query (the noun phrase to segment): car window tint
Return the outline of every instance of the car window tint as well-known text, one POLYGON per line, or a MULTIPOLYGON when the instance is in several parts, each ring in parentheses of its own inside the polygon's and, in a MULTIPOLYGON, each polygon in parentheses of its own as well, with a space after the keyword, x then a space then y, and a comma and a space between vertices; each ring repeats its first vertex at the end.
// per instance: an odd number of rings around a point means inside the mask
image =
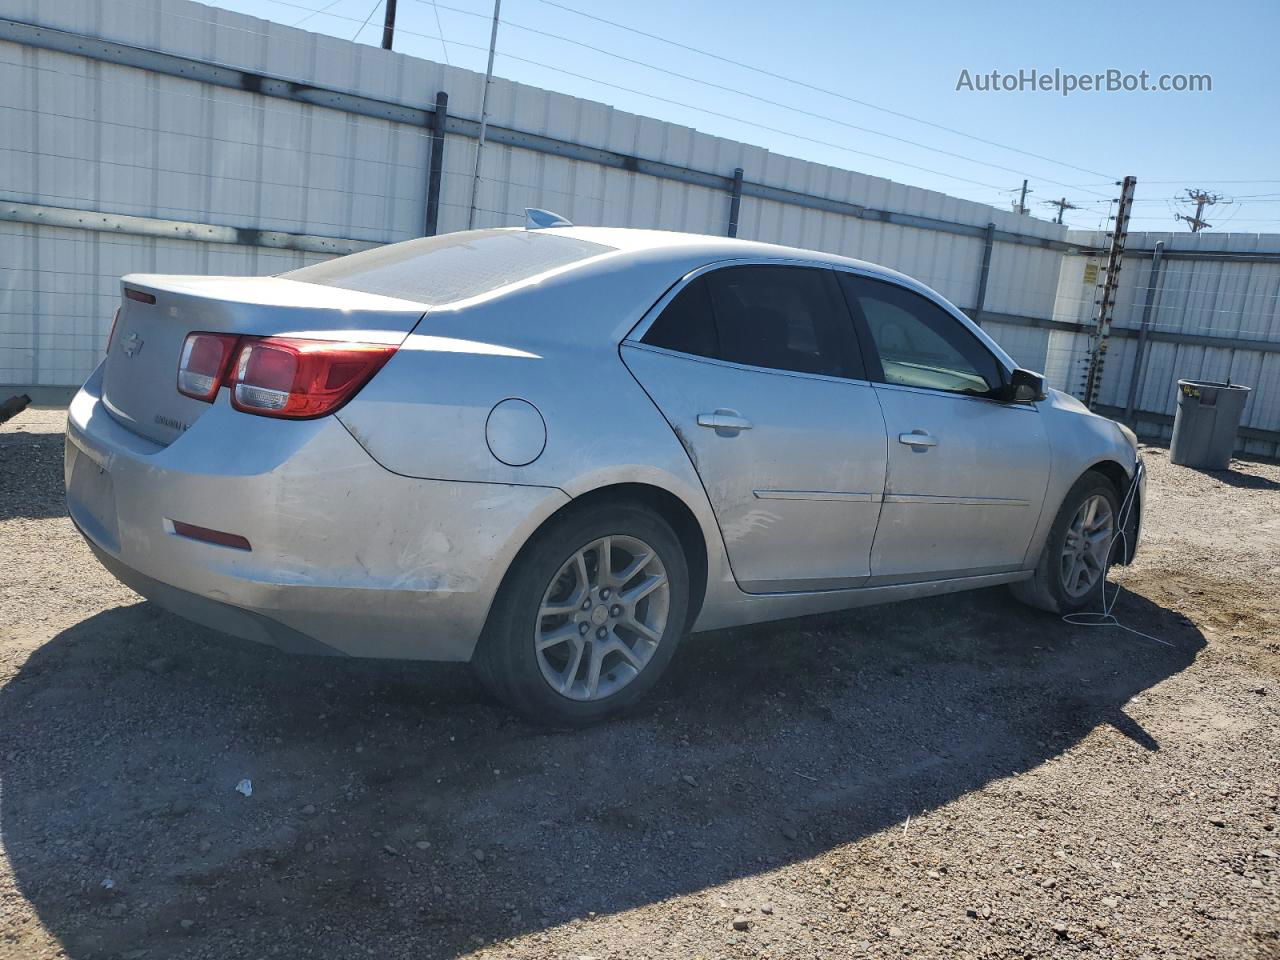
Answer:
POLYGON ((645 344, 704 357, 717 357, 719 352, 717 334, 705 277, 698 277, 687 285, 663 310, 642 339, 645 344))
POLYGON ((855 314, 859 314, 879 355, 884 382, 894 384, 974 395, 983 395, 1001 384, 998 361, 956 318, 929 300, 900 286, 850 274, 842 274, 841 279, 855 314))
POLYGON ((841 377, 862 377, 851 321, 832 272, 821 268, 756 265, 720 269, 705 275, 715 316, 721 360, 766 368, 841 377))

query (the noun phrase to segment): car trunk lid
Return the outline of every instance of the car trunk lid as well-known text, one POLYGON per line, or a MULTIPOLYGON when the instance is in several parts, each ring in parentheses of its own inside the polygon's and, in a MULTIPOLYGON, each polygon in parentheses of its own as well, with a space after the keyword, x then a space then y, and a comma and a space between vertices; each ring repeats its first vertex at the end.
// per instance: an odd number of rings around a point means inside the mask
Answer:
POLYGON ((192 331, 400 345, 426 310, 422 303, 274 277, 249 278, 152 275, 130 275, 123 278, 121 306, 104 369, 104 401, 110 414, 128 429, 155 442, 166 444, 178 439, 211 405, 178 393, 176 382, 180 355, 185 338, 192 331))

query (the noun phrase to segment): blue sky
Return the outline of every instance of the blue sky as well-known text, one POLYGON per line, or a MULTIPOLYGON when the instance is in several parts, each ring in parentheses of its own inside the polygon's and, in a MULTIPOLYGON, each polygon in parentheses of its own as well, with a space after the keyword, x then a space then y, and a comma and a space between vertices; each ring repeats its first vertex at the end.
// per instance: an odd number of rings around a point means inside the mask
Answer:
MULTIPOLYGON (((1006 207, 1025 175, 1032 183, 1028 204, 1039 217, 1056 215, 1042 201, 1064 197, 1084 207, 1066 214, 1068 224, 1097 228, 1117 190, 1107 182, 1129 173, 1139 177, 1134 229, 1183 230, 1171 213, 1189 208, 1172 201, 1186 186, 1210 189, 1230 199, 1205 216, 1219 230, 1280 233, 1280 60, 1274 47, 1280 32, 1280 4, 1265 0, 1215 5, 1167 0, 1159 4, 1073 4, 901 2, 713 0, 503 0, 495 74, 766 147, 772 150, 1006 207), (1033 69, 1088 74, 1106 71, 1212 75, 1212 92, 957 92, 960 71, 1013 73, 1033 69), (581 12, 765 70, 776 78, 610 25, 581 12), (993 142, 987 144, 928 124, 940 125, 993 142), (616 86, 604 86, 548 67, 592 77, 616 86)), ((399 0, 395 49, 483 72, 492 0, 399 0)), ((374 0, 216 0, 215 5, 310 29, 375 45, 381 41, 382 6, 374 0)))

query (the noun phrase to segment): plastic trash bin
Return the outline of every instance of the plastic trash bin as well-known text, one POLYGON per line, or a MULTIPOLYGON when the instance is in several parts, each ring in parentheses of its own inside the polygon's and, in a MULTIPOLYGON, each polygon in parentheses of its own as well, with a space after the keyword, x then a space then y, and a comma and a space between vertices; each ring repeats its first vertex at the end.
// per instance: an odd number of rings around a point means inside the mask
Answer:
POLYGON ((1244 407, 1251 387, 1210 381, 1179 380, 1176 414, 1169 456, 1173 463, 1199 469, 1228 469, 1244 407))

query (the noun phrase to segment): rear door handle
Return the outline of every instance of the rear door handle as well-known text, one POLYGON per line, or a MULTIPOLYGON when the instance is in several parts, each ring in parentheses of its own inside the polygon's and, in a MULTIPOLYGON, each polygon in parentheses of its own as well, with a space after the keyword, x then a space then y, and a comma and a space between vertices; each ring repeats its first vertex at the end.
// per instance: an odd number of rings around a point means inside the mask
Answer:
POLYGON ((938 445, 938 439, 923 431, 912 431, 914 432, 900 434, 898 439, 900 443, 916 447, 932 447, 938 445))
POLYGON ((719 409, 712 413, 702 413, 697 415, 697 424, 703 427, 712 428, 718 431, 736 431, 752 429, 752 422, 738 415, 736 411, 719 409))

